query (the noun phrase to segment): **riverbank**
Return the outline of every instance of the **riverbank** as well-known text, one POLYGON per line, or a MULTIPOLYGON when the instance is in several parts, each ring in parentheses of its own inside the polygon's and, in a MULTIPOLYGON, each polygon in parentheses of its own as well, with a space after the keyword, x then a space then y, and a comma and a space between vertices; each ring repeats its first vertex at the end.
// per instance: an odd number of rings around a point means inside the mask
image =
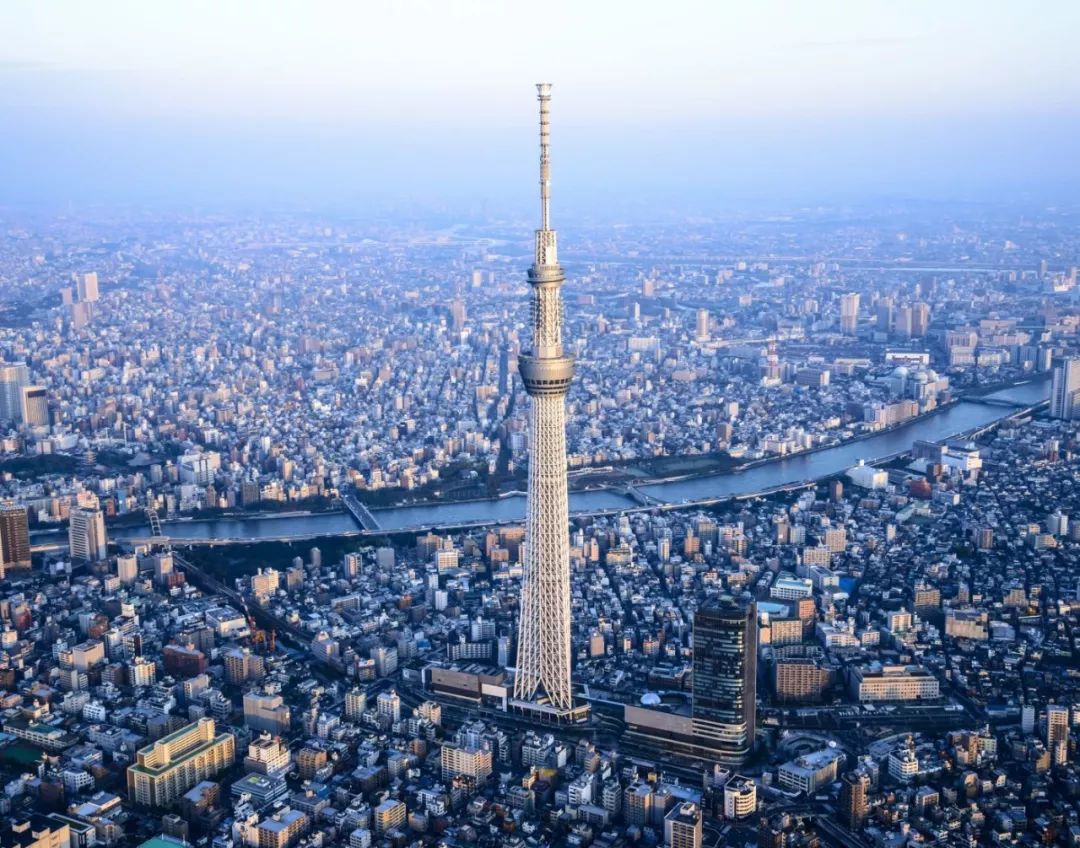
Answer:
MULTIPOLYGON (((1039 375, 1018 382, 993 384, 959 396, 925 413, 879 430, 864 432, 837 442, 824 444, 783 455, 771 455, 741 462, 725 454, 717 453, 650 458, 646 460, 631 460, 602 467, 573 469, 568 474, 570 494, 604 491, 617 492, 644 487, 684 482, 730 474, 737 475, 761 466, 849 446, 884 436, 945 413, 959 404, 984 401, 1015 390, 1019 393, 1015 402, 1018 409, 1030 403, 1029 389, 1046 397, 1049 376, 1039 375), (682 473, 661 473, 653 475, 635 473, 634 468, 650 462, 675 466, 700 463, 700 468, 682 473)), ((452 503, 458 504, 485 503, 492 500, 524 496, 524 491, 501 492, 496 498, 478 498, 423 500, 370 508, 374 514, 428 506, 437 507, 452 503)), ((953 438, 964 435, 958 432, 953 438)))
MULTIPOLYGON (((684 465, 700 463, 700 468, 681 474, 640 475, 633 470, 645 462, 629 461, 600 468, 573 469, 569 475, 571 496, 607 493, 613 497, 603 507, 592 512, 634 508, 643 505, 627 493, 634 490, 712 479, 726 475, 739 476, 757 469, 855 445, 905 430, 921 422, 947 413, 959 404, 1000 400, 1022 406, 1048 394, 1048 375, 1036 375, 1024 381, 979 387, 927 413, 878 431, 863 433, 836 443, 824 444, 782 456, 767 456, 743 462, 718 454, 654 458, 657 464, 684 465)), ((163 520, 163 525, 171 529, 188 522, 234 522, 239 535, 217 538, 219 543, 234 543, 249 538, 247 528, 238 524, 242 522, 300 519, 320 515, 347 515, 338 499, 321 508, 208 511, 163 520)), ((524 498, 524 491, 513 490, 490 497, 426 499, 369 507, 382 528, 393 532, 400 524, 396 521, 382 521, 380 517, 393 516, 403 510, 443 510, 452 505, 468 510, 475 506, 481 513, 493 501, 512 502, 524 498)), ((146 518, 139 514, 129 514, 108 520, 110 532, 130 527, 134 532, 121 532, 118 537, 137 537, 142 529, 149 536, 148 528, 142 528, 146 518)), ((505 523, 517 519, 512 513, 494 519, 491 523, 505 523)), ((311 538, 304 530, 300 535, 285 533, 283 539, 311 538)), ((344 524, 337 528, 338 533, 362 532, 344 524)), ((457 518, 464 524, 484 523, 486 519, 457 518)), ((1004 405, 1002 417, 1008 417, 1008 409, 1004 405)), ((966 430, 947 437, 961 437, 966 430)), ((881 458, 859 457, 874 462, 881 458)), ((266 533, 274 533, 268 524, 266 533)), ((42 527, 36 532, 49 532, 42 527)))
MULTIPOLYGON (((736 475, 758 467, 814 454, 843 447, 885 435, 893 431, 900 430, 918 422, 947 411, 962 400, 956 399, 940 406, 931 411, 884 428, 859 434, 838 442, 823 444, 786 454, 761 457, 735 466, 725 473, 736 475)), ((654 480, 641 480, 640 485, 647 486, 689 481, 701 478, 716 476, 716 472, 704 472, 688 474, 676 477, 665 477, 654 480)))
MULTIPOLYGON (((726 500, 756 497, 796 489, 839 475, 862 460, 875 464, 910 451, 915 440, 939 442, 980 432, 1026 410, 1027 406, 1001 406, 962 400, 898 426, 837 445, 765 461, 737 472, 684 478, 631 487, 625 491, 602 489, 570 492, 570 514, 579 517, 652 509, 674 509, 715 504, 726 500)), ((234 519, 226 521, 188 521, 167 525, 175 544, 231 544, 273 540, 287 542, 331 536, 363 536, 372 539, 393 535, 521 522, 525 512, 525 495, 513 494, 499 498, 423 504, 373 511, 379 527, 363 531, 349 514, 341 512, 306 515, 293 518, 234 519)), ((131 538, 137 534, 119 534, 114 538, 131 538)))
POLYGON ((162 519, 162 525, 176 524, 196 520, 215 520, 219 518, 225 520, 269 520, 295 518, 296 517, 343 512, 340 501, 335 499, 333 504, 321 509, 303 509, 276 511, 264 511, 228 510, 221 511, 218 515, 211 516, 200 514, 186 515, 162 519))

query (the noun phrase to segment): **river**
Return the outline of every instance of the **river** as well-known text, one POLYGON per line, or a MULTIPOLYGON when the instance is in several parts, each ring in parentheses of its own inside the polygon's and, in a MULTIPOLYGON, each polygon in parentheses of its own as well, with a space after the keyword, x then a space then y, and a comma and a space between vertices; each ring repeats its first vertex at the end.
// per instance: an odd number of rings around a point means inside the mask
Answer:
MULTIPOLYGON (((980 428, 1048 397, 1049 381, 1042 380, 1015 386, 987 395, 987 399, 1015 404, 1015 408, 968 401, 960 402, 936 414, 927 416, 889 431, 833 447, 764 463, 743 470, 685 479, 666 480, 636 488, 649 498, 668 504, 747 496, 803 482, 835 476, 861 461, 872 462, 909 451, 916 440, 940 442, 980 428)), ((340 535, 357 535, 363 532, 349 513, 332 513, 164 522, 162 531, 178 542, 257 541, 301 539, 340 535)), ((381 531, 409 532, 429 528, 523 521, 525 500, 522 494, 497 499, 437 503, 372 510, 381 531)), ((607 489, 570 493, 571 513, 586 514, 640 507, 632 497, 607 489)), ((149 535, 145 528, 127 527, 109 531, 115 539, 137 539, 149 535)))

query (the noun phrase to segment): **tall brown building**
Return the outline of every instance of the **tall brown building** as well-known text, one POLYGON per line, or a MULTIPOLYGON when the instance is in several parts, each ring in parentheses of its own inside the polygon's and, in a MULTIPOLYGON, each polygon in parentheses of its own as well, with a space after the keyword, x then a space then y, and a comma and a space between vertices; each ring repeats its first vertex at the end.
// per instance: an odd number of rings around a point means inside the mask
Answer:
POLYGON ((5 569, 16 568, 29 568, 31 564, 31 557, 29 537, 28 514, 26 508, 15 506, 6 506, 0 509, 0 561, 5 569))
POLYGON ((206 670, 207 662, 205 654, 189 642, 188 644, 171 644, 164 647, 163 654, 163 661, 165 669, 169 674, 178 676, 186 679, 201 674, 206 670))
POLYGON ((258 483, 253 481, 243 481, 241 488, 241 504, 244 508, 256 505, 261 501, 261 491, 258 483))
POLYGON ((806 657, 793 657, 777 659, 774 672, 776 700, 780 702, 809 702, 820 701, 826 691, 834 682, 834 669, 823 666, 813 659, 806 657))
POLYGON ((805 597, 797 600, 795 605, 797 617, 803 622, 804 628, 804 633, 809 634, 814 630, 817 614, 816 602, 813 597, 805 597))
POLYGON ((911 335, 915 337, 922 337, 926 336, 929 328, 930 320, 930 308, 928 304, 923 302, 919 302, 914 304, 911 309, 911 335))
POLYGON ((860 830, 868 814, 867 791, 869 787, 869 777, 861 773, 852 771, 844 774, 841 780, 840 805, 840 815, 845 825, 850 829, 856 831, 860 830))

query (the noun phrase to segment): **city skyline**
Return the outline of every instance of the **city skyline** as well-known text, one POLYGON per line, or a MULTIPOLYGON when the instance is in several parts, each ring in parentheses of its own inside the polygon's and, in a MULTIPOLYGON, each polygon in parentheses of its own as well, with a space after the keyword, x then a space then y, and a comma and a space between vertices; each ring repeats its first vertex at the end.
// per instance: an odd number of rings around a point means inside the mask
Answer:
POLYGON ((1080 102, 1075 5, 948 4, 550 4, 535 8, 492 2, 317 4, 75 4, 0 7, 0 160, 16 166, 0 187, 0 730, 2 848, 817 848, 1071 846, 1080 838, 1080 250, 1073 132, 1080 102))

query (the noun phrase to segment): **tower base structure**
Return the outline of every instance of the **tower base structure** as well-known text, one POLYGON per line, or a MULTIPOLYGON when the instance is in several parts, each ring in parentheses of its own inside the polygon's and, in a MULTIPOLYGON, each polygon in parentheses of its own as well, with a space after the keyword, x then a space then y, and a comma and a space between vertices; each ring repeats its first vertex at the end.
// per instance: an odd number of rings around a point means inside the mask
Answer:
POLYGON ((560 726, 585 724, 589 722, 591 713, 590 706, 586 703, 572 705, 569 709, 559 708, 542 698, 534 700, 509 699, 508 704, 508 711, 528 718, 538 724, 560 726))

